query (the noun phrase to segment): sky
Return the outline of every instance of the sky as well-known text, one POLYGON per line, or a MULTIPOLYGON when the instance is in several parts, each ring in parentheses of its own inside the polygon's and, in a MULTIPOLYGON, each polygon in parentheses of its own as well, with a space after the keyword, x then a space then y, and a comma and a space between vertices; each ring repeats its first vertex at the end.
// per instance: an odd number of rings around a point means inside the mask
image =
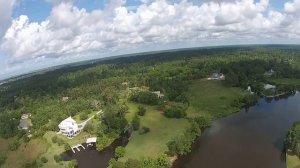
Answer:
POLYGON ((300 0, 170 0, 0 0, 0 79, 22 74, 45 68, 68 63, 117 55, 167 49, 225 45, 260 44, 300 44, 300 0))

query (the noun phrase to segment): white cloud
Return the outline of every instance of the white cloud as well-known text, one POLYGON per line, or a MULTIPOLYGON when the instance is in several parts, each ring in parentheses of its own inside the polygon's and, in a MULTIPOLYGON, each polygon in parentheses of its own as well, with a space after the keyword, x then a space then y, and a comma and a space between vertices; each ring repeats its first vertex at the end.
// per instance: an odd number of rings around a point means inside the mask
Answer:
POLYGON ((242 0, 221 2, 219 1, 208 1, 198 5, 186 0, 174 3, 166 0, 153 0, 143 3, 134 10, 129 10, 125 5, 125 0, 114 0, 104 8, 88 12, 84 9, 80 9, 72 4, 72 1, 65 1, 50 0, 55 4, 49 17, 40 23, 31 22, 27 16, 21 16, 13 20, 12 24, 4 36, 0 49, 12 57, 8 60, 13 63, 39 59, 43 60, 51 58, 67 60, 72 59, 72 55, 78 59, 82 53, 93 51, 98 51, 105 52, 125 49, 129 49, 133 47, 154 44, 161 45, 178 42, 188 42, 192 41, 200 43, 213 40, 227 44, 226 41, 235 40, 255 40, 276 38, 293 39, 300 39, 300 24, 299 20, 295 19, 295 13, 299 11, 300 0, 296 0, 285 4, 285 12, 280 12, 269 9, 269 0, 262 0, 258 2, 251 0, 242 0))
POLYGON ((299 15, 300 13, 300 0, 293 0, 295 1, 285 3, 284 8, 284 9, 286 13, 299 15))
POLYGON ((1 0, 0 3, 0 40, 1 38, 7 29, 10 25, 12 19, 11 16, 13 8, 15 4, 15 0, 1 0))

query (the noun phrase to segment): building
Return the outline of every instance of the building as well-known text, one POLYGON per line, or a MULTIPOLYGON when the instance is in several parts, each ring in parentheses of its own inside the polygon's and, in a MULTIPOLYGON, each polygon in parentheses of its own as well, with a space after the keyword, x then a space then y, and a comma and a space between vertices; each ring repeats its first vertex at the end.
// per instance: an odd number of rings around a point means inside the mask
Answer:
POLYGON ((151 92, 155 94, 156 94, 158 98, 163 98, 164 97, 164 93, 163 95, 160 91, 154 91, 156 92, 151 92))
POLYGON ((26 114, 22 114, 21 119, 25 120, 23 119, 29 119, 27 118, 31 117, 31 113, 24 113, 26 114))
POLYGON ((271 69, 263 74, 266 76, 270 76, 274 75, 275 71, 272 70, 274 69, 271 69))
POLYGON ((209 80, 225 80, 225 76, 221 73, 214 73, 211 75, 212 76, 207 79, 209 80))
POLYGON ((19 124, 18 127, 19 130, 27 130, 31 128, 32 127, 32 123, 31 123, 30 119, 21 119, 19 124))
POLYGON ((268 90, 269 89, 273 90, 277 88, 276 87, 275 85, 268 84, 264 84, 264 89, 268 90))
POLYGON ((97 138, 95 137, 91 137, 90 139, 89 137, 86 141, 87 146, 92 146, 96 144, 97 138))
POLYGON ((67 102, 69 99, 69 97, 62 97, 62 101, 65 102, 67 102))
POLYGON ((71 117, 68 117, 68 118, 62 121, 58 126, 60 130, 60 131, 62 134, 67 136, 67 137, 71 138, 77 135, 80 131, 78 125, 75 120, 71 117))

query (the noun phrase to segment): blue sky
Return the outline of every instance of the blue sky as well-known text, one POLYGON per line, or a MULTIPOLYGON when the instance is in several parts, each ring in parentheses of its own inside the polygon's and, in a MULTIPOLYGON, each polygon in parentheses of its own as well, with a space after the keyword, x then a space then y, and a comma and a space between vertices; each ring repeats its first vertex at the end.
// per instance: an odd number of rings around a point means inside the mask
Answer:
POLYGON ((71 0, 8 0, 0 2, 0 79, 25 73, 47 67, 71 62, 104 57, 120 54, 185 47, 196 47, 216 45, 239 44, 300 44, 300 0, 201 0, 71 0))

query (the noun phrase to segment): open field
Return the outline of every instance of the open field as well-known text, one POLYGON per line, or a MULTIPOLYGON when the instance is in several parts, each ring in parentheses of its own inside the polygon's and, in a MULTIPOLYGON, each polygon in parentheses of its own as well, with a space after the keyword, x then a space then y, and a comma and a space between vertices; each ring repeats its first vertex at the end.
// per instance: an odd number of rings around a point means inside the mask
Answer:
POLYGON ((241 110, 231 106, 235 99, 238 99, 242 97, 247 93, 238 88, 228 87, 224 86, 221 81, 214 81, 200 80, 196 80, 198 81, 193 81, 193 83, 190 87, 188 92, 188 96, 190 104, 190 106, 187 112, 189 117, 200 116, 204 116, 212 118, 216 118, 227 115, 234 112, 241 110))
MULTIPOLYGON (((146 134, 141 135, 137 132, 135 132, 132 138, 126 147, 126 152, 125 157, 120 160, 124 160, 130 158, 138 159, 141 157, 156 157, 161 154, 167 151, 167 147, 166 143, 170 141, 174 137, 183 133, 183 131, 188 127, 188 121, 185 119, 169 119, 164 116, 161 112, 156 110, 154 106, 146 106, 142 105, 147 109, 145 116, 140 117, 141 121, 141 127, 145 126, 150 128, 150 132, 146 134)), ((126 117, 130 122, 137 109, 138 104, 132 103, 128 103, 130 113, 127 114, 126 117)))
POLYGON ((290 154, 292 153, 287 152, 286 156, 286 160, 287 168, 300 168, 300 159, 295 155, 290 154))
POLYGON ((16 151, 7 151, 6 155, 7 157, 7 159, 5 163, 2 167, 5 168, 18 168, 23 166, 24 164, 33 162, 34 161, 43 153, 45 153, 47 149, 47 143, 42 139, 34 139, 27 143, 22 143, 16 151))

